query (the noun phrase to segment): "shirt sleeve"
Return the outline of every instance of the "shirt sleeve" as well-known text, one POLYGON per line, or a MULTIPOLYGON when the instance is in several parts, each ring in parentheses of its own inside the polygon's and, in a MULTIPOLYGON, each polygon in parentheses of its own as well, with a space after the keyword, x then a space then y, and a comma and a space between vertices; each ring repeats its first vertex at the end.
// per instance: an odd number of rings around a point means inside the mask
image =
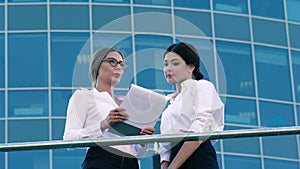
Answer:
POLYGON ((88 104, 88 98, 85 97, 81 92, 77 90, 72 96, 69 101, 69 102, 67 110, 67 115, 64 134, 63 139, 66 140, 77 140, 86 138, 90 137, 93 138, 101 136, 102 134, 100 127, 100 123, 96 123, 92 125, 88 126, 85 125, 88 114, 89 109, 88 104))
POLYGON ((214 86, 211 82, 203 80, 199 81, 194 81, 195 83, 190 86, 191 92, 193 99, 194 103, 193 106, 193 110, 195 113, 195 120, 193 120, 190 130, 192 132, 208 132, 219 131, 223 130, 224 126, 224 105, 221 100, 214 86))
POLYGON ((160 162, 167 161, 168 161, 169 163, 170 159, 171 143, 167 143, 168 142, 164 143, 159 143, 159 150, 160 158, 160 162))

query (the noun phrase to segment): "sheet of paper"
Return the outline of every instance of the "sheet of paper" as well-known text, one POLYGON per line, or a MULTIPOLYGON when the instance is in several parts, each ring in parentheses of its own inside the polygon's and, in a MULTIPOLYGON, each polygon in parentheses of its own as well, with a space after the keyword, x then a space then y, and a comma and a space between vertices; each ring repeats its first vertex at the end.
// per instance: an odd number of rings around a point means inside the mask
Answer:
POLYGON ((168 98, 167 97, 163 95, 142 87, 132 84, 121 105, 122 106, 126 107, 126 111, 129 115, 129 119, 123 122, 140 128, 153 127, 157 121, 164 109, 168 100, 168 98))

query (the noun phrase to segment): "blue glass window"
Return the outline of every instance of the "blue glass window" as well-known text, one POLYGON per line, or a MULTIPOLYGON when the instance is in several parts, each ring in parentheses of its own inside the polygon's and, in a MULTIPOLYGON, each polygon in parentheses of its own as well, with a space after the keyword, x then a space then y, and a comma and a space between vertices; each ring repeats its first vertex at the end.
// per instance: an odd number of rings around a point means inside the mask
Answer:
POLYGON ((261 169, 261 161, 260 157, 248 157, 242 156, 236 155, 238 156, 232 155, 224 155, 224 158, 225 168, 236 169, 242 169, 240 168, 247 169, 261 169))
POLYGON ((8 6, 8 30, 43 30, 47 29, 47 6, 45 5, 14 5, 12 6, 8 6))
POLYGON ((5 116, 5 95, 4 91, 0 91, 0 103, 3 103, 1 104, 0 105, 0 118, 5 116))
POLYGON ((300 22, 300 13, 299 9, 300 5, 300 1, 298 0, 286 0, 287 12, 289 22, 290 21, 300 22))
POLYGON ((248 14, 248 7, 247 0, 229 0, 231 1, 225 0, 214 0, 213 3, 214 10, 218 11, 222 11, 235 13, 248 14))
POLYGON ((129 4, 130 2, 130 0, 92 0, 92 2, 96 2, 107 3, 116 3, 129 4))
POLYGON ((75 2, 89 2, 89 0, 50 0, 50 2, 72 2, 70 3, 75 2))
MULTIPOLYGON (((255 137, 251 137, 247 138, 243 138, 225 139, 223 141, 223 150, 224 152, 235 153, 241 153, 248 154, 259 155, 260 153, 260 149, 259 138, 255 137), (246 145, 248 146, 245 146, 246 145)), ((235 130, 244 129, 246 128, 230 127, 225 127, 225 130, 235 130)))
POLYGON ((48 116, 48 110, 49 112, 48 105, 48 91, 41 90, 31 91, 27 90, 29 91, 9 91, 8 94, 8 116, 11 117, 22 117, 41 116, 48 116))
POLYGON ((18 33, 14 34, 12 33, 8 35, 8 86, 11 87, 43 87, 48 86, 48 65, 47 33, 18 33))
POLYGON ((175 8, 176 7, 192 8, 201 9, 210 9, 210 1, 208 0, 199 0, 201 1, 197 0, 173 0, 175 8))
POLYGON ((66 168, 71 169, 80 169, 86 153, 86 149, 78 149, 70 150, 60 149, 58 150, 53 150, 53 169, 62 169, 66 168))
POLYGON ((60 29, 67 30, 65 29, 76 30, 89 30, 89 6, 87 5, 51 5, 50 8, 50 25, 51 29, 60 29))
POLYGON ((284 15, 283 2, 282 0, 264 0, 263 4, 260 0, 252 0, 250 1, 251 5, 251 11, 252 15, 255 15, 265 17, 280 19, 284 19, 284 15))
POLYGON ((252 125, 256 126, 258 124, 257 121, 256 104, 255 100, 242 99, 226 97, 225 116, 225 122, 228 123, 239 124, 252 125))
POLYGON ((0 152, 0 168, 4 168, 3 169, 5 168, 5 152, 0 152))
POLYGON ((170 5, 170 0, 133 0, 134 4, 144 4, 155 5, 166 6, 170 6, 171 4, 170 5))
POLYGON ((300 126, 300 122, 299 124, 300 120, 300 106, 297 106, 296 110, 297 108, 297 116, 298 122, 298 126, 300 126))
MULTIPOLYGON (((5 19, 4 16, 5 18, 4 11, 4 6, 0 6, 0 30, 4 30, 5 29, 5 25, 4 24, 5 19)), ((1 4, 1 0, 0 2, 1 4)))
POLYGON ((53 119, 52 122, 52 140, 63 140, 63 137, 65 125, 65 119, 53 119))
POLYGON ((25 2, 25 3, 32 2, 45 2, 48 0, 6 0, 9 2, 15 3, 19 3, 22 2, 20 3, 25 2))
MULTIPOLYGON (((218 54, 221 60, 221 64, 219 67, 223 66, 224 67, 225 75, 227 86, 227 93, 237 95, 254 96, 254 86, 253 69, 252 60, 251 49, 250 45, 237 43, 225 42, 221 41, 217 41, 216 45, 218 54)), ((218 70, 219 74, 224 73, 219 71, 224 71, 222 70, 218 70)), ((221 78, 220 81, 224 81, 221 78)))
POLYGON ((134 16, 134 30, 137 32, 149 32, 164 33, 171 34, 172 32, 172 22, 171 24, 172 16, 170 15, 171 11, 169 10, 163 9, 141 8, 135 7, 137 8, 134 8, 135 15, 134 16))
MULTIPOLYGON (((264 167, 265 165, 264 169, 284 169, 282 168, 291 169, 299 169, 299 162, 287 161, 283 160, 271 159, 265 158, 264 161, 264 167)), ((287 147, 286 145, 285 147, 287 147)))
POLYGON ((66 116, 67 108, 68 103, 70 98, 72 94, 72 91, 70 90, 53 90, 52 93, 52 116, 66 116))
POLYGON ((292 54, 292 63, 293 71, 294 85, 296 100, 296 102, 300 103, 300 52, 293 51, 291 52, 292 54))
POLYGON ((289 31, 290 43, 291 47, 295 48, 299 48, 300 50, 300 43, 299 39, 300 35, 300 25, 293 24, 289 24, 289 31))
POLYGON ((216 37, 234 39, 241 40, 250 41, 250 40, 249 19, 246 17, 235 16, 220 14, 215 14, 215 25, 216 37))
POLYGON ((3 88, 5 85, 5 56, 4 58, 5 52, 4 37, 4 35, 2 34, 0 34, 0 88, 3 88))
POLYGON ((206 36, 210 37, 212 36, 211 25, 211 18, 210 13, 202 12, 190 11, 178 10, 174 10, 175 19, 174 17, 175 23, 175 33, 178 34, 190 35, 201 36, 206 36), (197 32, 200 31, 201 33, 197 32), (196 29, 198 30, 193 30, 196 29))
POLYGON ((38 120, 34 120, 28 119, 30 120, 9 120, 8 123, 8 142, 22 142, 41 141, 45 141, 49 140, 49 121, 48 119, 38 120))
POLYGON ((128 88, 134 76, 133 72, 134 68, 132 50, 132 39, 131 34, 113 34, 99 33, 95 33, 93 36, 93 50, 95 51, 99 49, 99 48, 108 47, 113 47, 118 50, 119 50, 124 54, 125 60, 128 65, 128 69, 125 69, 124 72, 123 76, 120 82, 116 87, 116 88, 120 87, 124 88, 128 88))
POLYGON ((253 31, 254 41, 256 42, 272 44, 277 45, 285 46, 287 45, 286 34, 286 28, 285 23, 281 22, 277 22, 264 20, 260 19, 253 19, 252 21, 253 27, 253 31))
POLYGON ((113 31, 111 30, 124 31, 131 31, 131 24, 130 7, 118 6, 104 6, 94 5, 93 4, 92 9, 92 10, 93 30, 97 30, 99 29, 104 30, 108 30, 113 31), (109 14, 104 17, 100 17, 104 15, 102 14, 109 14))
POLYGON ((29 168, 33 169, 34 168, 38 168, 49 169, 50 163, 49 158, 50 160, 49 154, 49 150, 39 150, 37 151, 29 151, 13 152, 9 152, 8 155, 8 164, 9 168, 15 169, 18 168, 25 168, 29 169, 29 168))
MULTIPOLYGON (((5 125, 5 121, 4 120, 0 120, 0 143, 4 143, 5 141, 5 128, 6 130, 5 125)), ((1 160, 1 153, 0 155, 0 162, 1 160)))
POLYGON ((277 103, 262 101, 259 102, 260 110, 261 124, 262 126, 271 127, 276 127, 293 126, 295 125, 295 121, 294 117, 293 106, 288 104, 277 103))
POLYGON ((259 97, 274 99, 284 100, 288 101, 292 101, 291 81, 290 75, 289 64, 287 53, 287 51, 283 49, 278 49, 269 47, 255 46, 256 71, 257 75, 258 91, 259 97))
POLYGON ((152 89, 169 89, 173 86, 166 82, 163 71, 163 55, 167 47, 172 44, 172 37, 156 36, 138 35, 135 37, 136 51, 136 73, 135 77, 137 78, 137 84, 144 87, 152 89))
MULTIPOLYGON (((72 79, 74 71, 75 64, 76 64, 78 60, 78 63, 79 64, 83 62, 89 62, 88 58, 83 60, 79 60, 77 58, 84 45, 88 40, 89 38, 89 34, 87 33, 52 33, 51 36, 51 72, 52 78, 51 76, 52 84, 53 86, 66 87, 71 87, 72 85, 72 79)), ((88 78, 88 74, 77 74, 73 76, 81 75, 87 78, 88 78)))
MULTIPOLYGON (((298 159, 298 153, 297 144, 297 140, 295 135, 290 135, 288 136, 282 136, 268 137, 264 137, 262 138, 263 142, 263 151, 264 155, 269 156, 274 156, 278 157, 287 158, 298 159)), ((290 168, 288 167, 283 167, 286 168, 290 168)))

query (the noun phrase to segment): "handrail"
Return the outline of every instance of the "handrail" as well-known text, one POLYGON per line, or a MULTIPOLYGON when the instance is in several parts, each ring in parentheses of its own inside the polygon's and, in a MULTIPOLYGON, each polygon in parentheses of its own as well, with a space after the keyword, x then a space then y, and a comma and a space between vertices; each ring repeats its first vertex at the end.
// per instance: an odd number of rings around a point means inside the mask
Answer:
POLYGON ((0 152, 18 151, 31 150, 59 149, 68 148, 75 148, 95 146, 119 145, 132 144, 142 144, 158 142, 172 142, 181 141, 204 140, 208 138, 213 140, 220 139, 238 138, 249 137, 274 136, 287 135, 291 135, 300 134, 300 126, 294 126, 292 127, 284 127, 262 128, 254 129, 232 130, 227 130, 220 132, 191 133, 189 134, 165 135, 157 134, 153 135, 139 136, 130 136, 115 138, 107 138, 91 139, 83 140, 65 141, 61 140, 49 141, 27 142, 11 143, 6 143, 0 144, 0 152))

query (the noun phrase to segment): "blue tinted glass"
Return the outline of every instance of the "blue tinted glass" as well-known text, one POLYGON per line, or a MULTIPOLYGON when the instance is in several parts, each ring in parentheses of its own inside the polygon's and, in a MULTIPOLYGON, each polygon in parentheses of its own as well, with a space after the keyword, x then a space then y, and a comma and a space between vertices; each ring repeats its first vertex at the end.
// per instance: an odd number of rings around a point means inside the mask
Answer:
POLYGON ((300 22, 300 9, 299 11, 300 1, 298 0, 286 0, 287 11, 288 19, 289 21, 293 21, 300 22))
POLYGON ((92 12, 93 30, 99 30, 97 29, 106 30, 110 30, 127 31, 131 31, 131 24, 130 7, 120 6, 103 6, 93 5, 92 8, 92 12), (110 13, 104 17, 100 17, 102 18, 100 20, 99 17, 106 13, 110 13))
POLYGON ((288 161, 282 160, 271 159, 265 158, 264 161, 264 167, 265 165, 264 169, 299 169, 299 162, 288 161))
POLYGON ((297 108, 297 114, 298 122, 298 126, 300 126, 300 122, 299 124, 300 120, 300 106, 297 106, 296 110, 297 108))
POLYGON ((4 91, 0 91, 0 104, 1 102, 0 107, 0 118, 5 116, 5 95, 4 91))
POLYGON ((50 2, 89 2, 89 0, 50 0, 50 2))
POLYGON ((231 12, 236 13, 248 14, 248 7, 247 0, 229 0, 231 1, 225 0, 214 0, 213 3, 214 10, 219 11, 231 12))
POLYGON ((129 4, 130 2, 130 0, 92 0, 92 2, 96 2, 107 3, 120 3, 129 4))
POLYGON ((50 23, 51 29, 62 29, 81 30, 89 30, 89 6, 87 5, 51 5, 50 8, 50 23))
POLYGON ((175 8, 176 7, 184 7, 189 8, 204 9, 210 9, 210 1, 208 0, 183 0, 185 1, 181 0, 173 0, 175 8))
POLYGON ((134 16, 134 30, 137 32, 154 32, 162 34, 162 33, 166 33, 171 34, 172 32, 172 19, 171 10, 161 9, 144 8, 140 8, 136 7, 138 8, 134 8, 135 15, 134 16))
POLYGON ((247 169, 261 169, 261 161, 260 157, 250 157, 240 156, 228 155, 224 155, 224 158, 225 168, 236 169, 242 169, 240 168, 247 169))
POLYGON ((9 2, 15 3, 26 2, 24 3, 31 2, 45 2, 48 0, 6 0, 9 2))
POLYGON ((31 91, 27 90, 29 91, 9 91, 8 94, 8 116, 11 117, 19 117, 40 116, 48 116, 48 110, 49 112, 48 105, 48 91, 36 90, 38 91, 31 91))
MULTIPOLYGON (((253 69, 251 51, 250 45, 245 44, 233 43, 218 41, 217 44, 217 48, 218 56, 220 57, 223 68, 224 66, 225 75, 227 86, 227 94, 243 95, 250 96, 254 96, 254 88, 253 69)), ((222 73, 222 70, 219 70, 219 73, 222 73)))
POLYGON ((270 21, 259 19, 253 19, 252 21, 253 27, 253 31, 254 41, 257 42, 272 44, 285 46, 287 45, 286 34, 286 28, 285 23, 281 22, 283 23, 278 22, 270 21))
POLYGON ((5 168, 5 152, 0 152, 0 168, 4 168, 3 169, 5 168))
POLYGON ((49 159, 49 151, 47 150, 39 150, 37 151, 27 151, 13 152, 9 152, 8 155, 8 164, 9 168, 15 169, 20 168, 34 169, 35 168, 45 169, 49 169, 50 164, 49 159))
POLYGON ((296 100, 296 102, 300 103, 300 52, 292 51, 292 63, 293 71, 294 85, 296 100))
MULTIPOLYGON (((5 128, 6 130, 5 125, 5 121, 4 120, 0 120, 0 143, 4 143, 5 141, 5 128)), ((0 155, 0 162, 1 160, 1 153, 0 155)))
POLYGON ((21 33, 15 34, 11 33, 13 34, 8 34, 8 85, 10 87, 43 87, 48 86, 48 74, 47 37, 47 33, 21 33))
POLYGON ((288 57, 287 55, 287 51, 283 49, 278 49, 269 47, 255 46, 256 71, 257 75, 258 85, 258 91, 259 97, 275 99, 291 101, 292 100, 291 82, 290 74, 288 57))
POLYGON ((215 27, 216 37, 224 38, 235 39, 241 40, 250 41, 250 40, 249 19, 247 17, 233 16, 221 14, 215 14, 215 27))
POLYGON ((298 159, 298 153, 296 136, 292 135, 288 136, 283 136, 267 137, 263 137, 263 151, 264 155, 269 156, 275 156, 279 157, 286 158, 298 159))
POLYGON ((65 120, 63 119, 53 119, 52 122, 52 140, 63 140, 64 129, 65 127, 65 120))
POLYGON ((53 169, 81 169, 81 165, 84 159, 86 151, 86 149, 78 149, 70 150, 61 149, 57 150, 53 150, 53 169))
POLYGON ((262 126, 273 127, 291 126, 295 125, 295 121, 294 116, 293 107, 292 105, 277 103, 267 102, 261 101, 259 102, 260 110, 261 124, 262 126))
POLYGON ((72 91, 70 90, 53 90, 52 93, 52 116, 66 116, 68 102, 72 94, 72 91))
MULTIPOLYGON (((51 78, 52 82, 51 82, 53 86, 67 87, 71 87, 72 85, 72 79, 77 58, 83 46, 89 38, 89 34, 87 33, 52 33, 51 36, 51 73, 52 77, 51 78)), ((89 61, 87 60, 83 60, 82 62, 89 61)), ((84 74, 84 76, 88 76, 88 74, 84 74)), ((77 61, 80 62, 81 64, 81 61, 77 61)))
POLYGON ((4 37, 4 35, 2 34, 0 34, 0 88, 3 88, 5 85, 5 56, 4 58, 5 52, 4 37))
POLYGON ((175 32, 176 34, 195 35, 199 36, 197 31, 190 30, 190 27, 194 27, 198 29, 204 33, 205 34, 201 36, 206 36, 210 37, 212 36, 211 25, 211 17, 210 13, 201 12, 191 11, 178 10, 174 10, 175 19, 175 32))
MULTIPOLYGON (((5 19, 4 16, 5 18, 4 11, 4 6, 0 6, 0 30, 4 30, 5 28, 4 23, 5 19)), ((0 2, 1 4, 1 0, 0 2)))
POLYGON ((155 36, 139 35, 135 37, 136 51, 136 70, 137 84, 144 87, 152 89, 169 89, 172 87, 166 81, 164 77, 163 68, 163 54, 165 50, 168 46, 172 44, 172 38, 163 36, 155 36))
POLYGON ((291 47, 296 48, 300 48, 300 43, 299 39, 300 35, 300 25, 293 24, 289 24, 289 31, 290 43, 291 47))
POLYGON ((8 6, 8 29, 11 30, 33 30, 31 29, 38 30, 43 30, 47 29, 47 6, 45 5, 19 5, 17 6, 8 6))
POLYGON ((280 19, 284 19, 284 15, 283 2, 282 0, 264 0, 262 4, 261 0, 252 0, 250 1, 251 5, 251 11, 252 15, 255 15, 265 17, 275 18, 280 19))
POLYGON ((157 5, 170 6, 170 0, 133 0, 134 4, 142 4, 157 5))
POLYGON ((8 123, 8 142, 22 142, 41 141, 48 141, 49 139, 49 121, 48 119, 45 119, 41 120, 9 120, 8 123))
POLYGON ((256 104, 255 100, 242 99, 226 97, 225 116, 225 121, 226 123, 241 124, 252 125, 256 126, 258 124, 257 121, 256 104))

